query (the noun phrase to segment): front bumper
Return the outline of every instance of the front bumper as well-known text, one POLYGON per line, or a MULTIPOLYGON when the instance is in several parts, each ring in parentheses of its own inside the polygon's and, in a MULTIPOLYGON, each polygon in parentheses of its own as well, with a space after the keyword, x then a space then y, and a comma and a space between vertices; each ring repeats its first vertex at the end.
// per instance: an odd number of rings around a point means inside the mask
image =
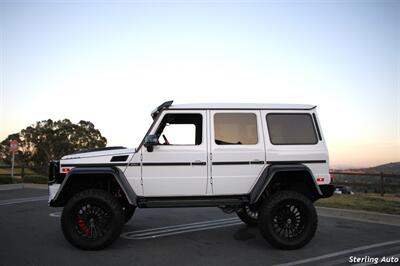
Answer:
POLYGON ((49 184, 48 187, 49 197, 48 202, 49 206, 52 206, 51 201, 52 203, 52 201, 55 197, 60 187, 60 184, 49 184))
POLYGON ((321 191, 322 195, 321 194, 321 198, 327 198, 332 196, 335 190, 335 187, 333 185, 329 184, 325 184, 323 185, 319 185, 319 187, 321 191))

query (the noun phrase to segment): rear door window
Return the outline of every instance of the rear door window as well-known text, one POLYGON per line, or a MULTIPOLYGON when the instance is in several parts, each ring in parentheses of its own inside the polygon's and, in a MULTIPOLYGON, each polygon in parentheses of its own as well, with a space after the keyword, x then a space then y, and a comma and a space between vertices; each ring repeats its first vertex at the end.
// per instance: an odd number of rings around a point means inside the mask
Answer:
POLYGON ((312 118, 310 114, 290 113, 269 113, 266 117, 268 128, 269 135, 271 143, 277 145, 307 145, 316 144, 318 141, 314 125, 312 118))
POLYGON ((258 143, 257 122, 257 116, 253 113, 216 113, 214 116, 214 125, 215 143, 218 145, 253 145, 258 143))

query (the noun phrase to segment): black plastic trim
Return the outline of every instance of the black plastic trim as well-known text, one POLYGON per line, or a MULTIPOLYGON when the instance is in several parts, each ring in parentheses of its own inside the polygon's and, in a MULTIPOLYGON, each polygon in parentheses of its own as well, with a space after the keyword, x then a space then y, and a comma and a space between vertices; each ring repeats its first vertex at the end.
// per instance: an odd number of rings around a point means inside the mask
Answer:
POLYGON ((291 110, 309 111, 314 109, 318 106, 314 106, 310 108, 181 108, 172 106, 172 107, 167 108, 170 110, 283 110, 288 110, 293 111, 291 110))
POLYGON ((264 161, 226 161, 224 162, 212 162, 212 165, 247 165, 260 164, 264 164, 264 161))
POLYGON ((280 172, 284 172, 305 171, 310 174, 311 178, 319 197, 322 197, 323 195, 320 188, 316 182, 311 170, 307 166, 300 164, 290 164, 286 165, 280 164, 275 165, 271 165, 265 168, 250 193, 250 200, 249 204, 256 203, 263 193, 269 184, 272 179, 273 179, 274 175, 280 172))
POLYGON ((303 164, 321 163, 326 163, 326 160, 303 160, 301 161, 267 161, 267 164, 301 164, 305 163, 303 164))
POLYGON ((224 162, 212 162, 212 165, 249 165, 250 163, 250 161, 228 161, 224 162))
POLYGON ((144 208, 151 208, 172 207, 203 207, 226 206, 231 206, 240 207, 245 205, 248 201, 248 195, 234 195, 230 196, 208 196, 176 197, 139 197, 137 203, 139 207, 144 208))
POLYGON ((126 166, 129 164, 125 162, 126 163, 100 163, 76 164, 62 164, 61 167, 102 167, 119 166, 126 166))
POLYGON ((322 137, 318 123, 315 113, 312 114, 315 125, 317 132, 319 140, 322 141, 322 137))
POLYGON ((265 162, 263 161, 251 161, 250 164, 265 164, 265 162))
POLYGON ((136 206, 137 198, 136 194, 133 190, 126 178, 124 174, 120 169, 116 167, 112 167, 108 166, 109 167, 80 167, 74 168, 67 174, 62 183, 57 193, 53 199, 49 203, 50 206, 55 207, 59 207, 63 206, 64 201, 62 198, 64 193, 68 190, 67 186, 69 181, 74 176, 79 175, 81 179, 86 176, 95 174, 99 175, 104 174, 112 175, 118 183, 126 197, 129 203, 136 206))
POLYGON ((112 162, 116 162, 125 161, 128 159, 129 155, 124 155, 120 156, 113 156, 110 161, 112 162))
POLYGON ((322 193, 322 198, 327 198, 332 196, 335 190, 335 186, 330 184, 326 184, 322 185, 319 185, 319 187, 322 193))
POLYGON ((157 162, 152 163, 154 162, 150 162, 148 163, 142 163, 143 166, 189 166, 192 164, 189 162, 159 162, 155 163, 157 162))
POLYGON ((192 165, 206 165, 206 162, 193 162, 192 165))

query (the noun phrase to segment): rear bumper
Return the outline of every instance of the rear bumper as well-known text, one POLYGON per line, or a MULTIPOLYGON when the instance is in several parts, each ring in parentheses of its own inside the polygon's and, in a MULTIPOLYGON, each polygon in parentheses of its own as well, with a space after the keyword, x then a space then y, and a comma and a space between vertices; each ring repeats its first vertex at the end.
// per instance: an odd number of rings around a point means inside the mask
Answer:
POLYGON ((322 195, 321 194, 321 198, 327 198, 332 196, 335 190, 335 187, 334 186, 329 184, 324 184, 326 185, 319 185, 319 187, 321 191, 322 195))

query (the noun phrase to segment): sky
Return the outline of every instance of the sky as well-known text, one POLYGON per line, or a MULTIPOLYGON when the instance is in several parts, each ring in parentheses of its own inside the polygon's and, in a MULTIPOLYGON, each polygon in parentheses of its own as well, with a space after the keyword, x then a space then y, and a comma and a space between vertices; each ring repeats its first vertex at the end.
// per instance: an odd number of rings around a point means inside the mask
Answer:
POLYGON ((219 1, 200 0, 176 1, 18 1, 0 0, 1 63, 0 112, 0 140, 40 120, 67 118, 76 123, 80 120, 90 120, 108 140, 108 146, 120 145, 133 148, 139 144, 151 122, 150 112, 163 101, 172 100, 177 103, 222 102, 303 103, 316 105, 329 152, 331 168, 372 166, 400 160, 400 1, 219 1))

